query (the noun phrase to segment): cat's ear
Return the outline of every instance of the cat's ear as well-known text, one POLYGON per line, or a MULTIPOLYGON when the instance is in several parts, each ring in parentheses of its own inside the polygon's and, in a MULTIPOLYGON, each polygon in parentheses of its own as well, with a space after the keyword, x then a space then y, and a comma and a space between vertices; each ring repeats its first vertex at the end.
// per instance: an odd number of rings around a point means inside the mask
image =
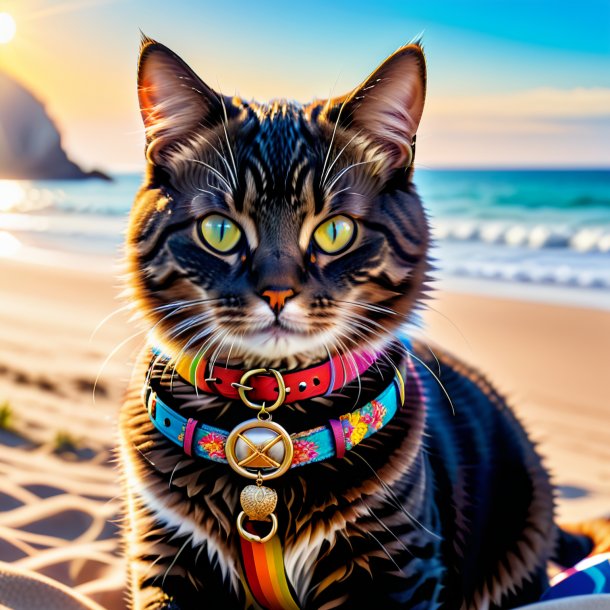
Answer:
POLYGON ((410 165, 414 148, 414 140, 423 111, 426 89, 426 67, 424 54, 420 44, 414 43, 402 47, 388 58, 358 87, 346 96, 330 101, 327 107, 328 118, 337 122, 342 126, 358 130, 378 149, 390 169, 403 168, 410 165))
POLYGON ((140 51, 138 66, 138 94, 141 112, 145 128, 147 147, 147 156, 153 163, 158 155, 169 144, 181 141, 200 126, 211 126, 221 120, 224 100, 222 96, 205 84, 183 60, 162 44, 143 36, 140 51))

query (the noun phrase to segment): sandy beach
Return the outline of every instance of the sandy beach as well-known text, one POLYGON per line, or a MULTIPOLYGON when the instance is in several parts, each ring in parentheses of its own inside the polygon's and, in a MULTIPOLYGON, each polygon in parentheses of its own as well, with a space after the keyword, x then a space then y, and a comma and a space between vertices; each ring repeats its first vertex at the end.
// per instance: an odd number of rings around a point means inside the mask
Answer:
MULTIPOLYGON (((2 259, 0 263, 0 420, 3 424, 0 433, 0 559, 51 576, 87 595, 110 610, 123 608, 124 566, 121 559, 117 524, 120 509, 118 475, 112 459, 117 411, 129 372, 129 362, 140 337, 131 338, 104 366, 93 402, 93 383, 108 354, 138 330, 122 311, 107 321, 91 339, 93 331, 103 319, 122 305, 117 299, 119 287, 114 266, 81 264, 81 270, 2 259)), ((566 522, 610 513, 610 440, 609 413, 610 312, 453 293, 439 293, 425 316, 431 349, 439 343, 486 372, 506 394, 538 443, 558 487, 558 514, 566 522)))
POLYGON ((125 315, 116 315, 91 338, 98 323, 120 306, 115 296, 118 292, 111 262, 107 271, 78 271, 41 264, 19 263, 2 259, 0 266, 0 402, 11 413, 0 440, 0 558, 59 580, 89 596, 108 609, 122 608, 125 572, 119 549, 119 525, 120 509, 118 475, 111 453, 116 434, 116 413, 129 372, 128 364, 132 348, 129 344, 108 362, 101 374, 93 402, 93 384, 107 356, 118 345, 136 331, 127 325, 125 315))

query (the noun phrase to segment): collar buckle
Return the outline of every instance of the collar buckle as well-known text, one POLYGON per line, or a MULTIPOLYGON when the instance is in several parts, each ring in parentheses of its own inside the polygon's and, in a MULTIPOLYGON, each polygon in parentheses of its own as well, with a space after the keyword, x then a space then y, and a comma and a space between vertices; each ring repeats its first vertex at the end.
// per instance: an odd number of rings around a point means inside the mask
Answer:
POLYGON ((239 382, 231 384, 238 392, 239 396, 244 404, 251 409, 259 410, 263 409, 268 412, 272 412, 284 403, 286 396, 290 389, 286 387, 284 379, 281 373, 275 369, 258 368, 247 371, 243 374, 239 382), (267 406, 265 402, 261 404, 254 403, 247 397, 246 393, 255 389, 247 383, 249 379, 257 375, 265 375, 273 375, 277 383, 278 396, 274 402, 267 406))

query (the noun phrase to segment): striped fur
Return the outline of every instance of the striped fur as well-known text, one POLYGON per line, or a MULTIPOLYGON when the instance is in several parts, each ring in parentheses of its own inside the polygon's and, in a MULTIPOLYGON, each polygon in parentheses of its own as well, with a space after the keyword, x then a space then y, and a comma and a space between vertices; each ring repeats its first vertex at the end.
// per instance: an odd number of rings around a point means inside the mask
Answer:
MULTIPOLYGON (((537 599, 545 582, 545 567, 556 538, 551 487, 536 451, 503 400, 481 375, 440 351, 437 364, 419 344, 410 355, 393 338, 425 299, 428 263, 429 231, 425 213, 411 180, 415 133, 423 108, 426 81, 424 57, 417 43, 401 48, 347 97, 301 105, 283 100, 261 105, 211 91, 177 56, 157 42, 143 40, 138 83, 147 137, 148 172, 133 209, 126 241, 132 302, 151 330, 151 338, 177 359, 184 353, 244 366, 297 368, 339 353, 349 367, 349 349, 365 346, 384 351, 380 364, 335 395, 281 407, 276 418, 291 432, 316 427, 377 395, 410 357, 419 375, 407 381, 407 404, 389 424, 344 458, 296 469, 277 480, 279 533, 284 549, 287 575, 301 608, 367 607, 464 610, 505 608, 537 599), (198 232, 198 221, 211 212, 226 214, 242 228, 243 238, 235 252, 223 256, 208 249, 198 232), (336 256, 325 254, 312 245, 312 233, 321 221, 341 212, 357 223, 357 236, 349 249, 336 256), (267 286, 290 288, 295 294, 277 316, 259 294, 267 286)), ((121 417, 121 455, 127 512, 125 535, 134 609, 202 608, 207 602, 242 609, 248 603, 241 581, 235 518, 243 480, 224 465, 189 458, 155 431, 145 410, 141 390, 151 382, 184 414, 228 430, 250 416, 240 403, 198 393, 166 366, 148 367, 150 354, 144 349, 137 363, 121 417)))

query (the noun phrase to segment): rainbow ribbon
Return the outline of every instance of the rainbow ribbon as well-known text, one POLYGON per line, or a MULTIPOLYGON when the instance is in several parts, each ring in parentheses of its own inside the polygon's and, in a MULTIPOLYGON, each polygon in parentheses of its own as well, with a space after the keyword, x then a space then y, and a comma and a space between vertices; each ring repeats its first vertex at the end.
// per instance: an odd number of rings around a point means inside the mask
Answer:
MULTIPOLYGON (((285 572, 282 547, 277 535, 264 543, 248 541, 240 537, 243 571, 242 583, 260 607, 266 610, 299 610, 299 606, 295 601, 288 582, 285 572)), ((250 523, 246 526, 253 530, 252 524, 250 523)))

